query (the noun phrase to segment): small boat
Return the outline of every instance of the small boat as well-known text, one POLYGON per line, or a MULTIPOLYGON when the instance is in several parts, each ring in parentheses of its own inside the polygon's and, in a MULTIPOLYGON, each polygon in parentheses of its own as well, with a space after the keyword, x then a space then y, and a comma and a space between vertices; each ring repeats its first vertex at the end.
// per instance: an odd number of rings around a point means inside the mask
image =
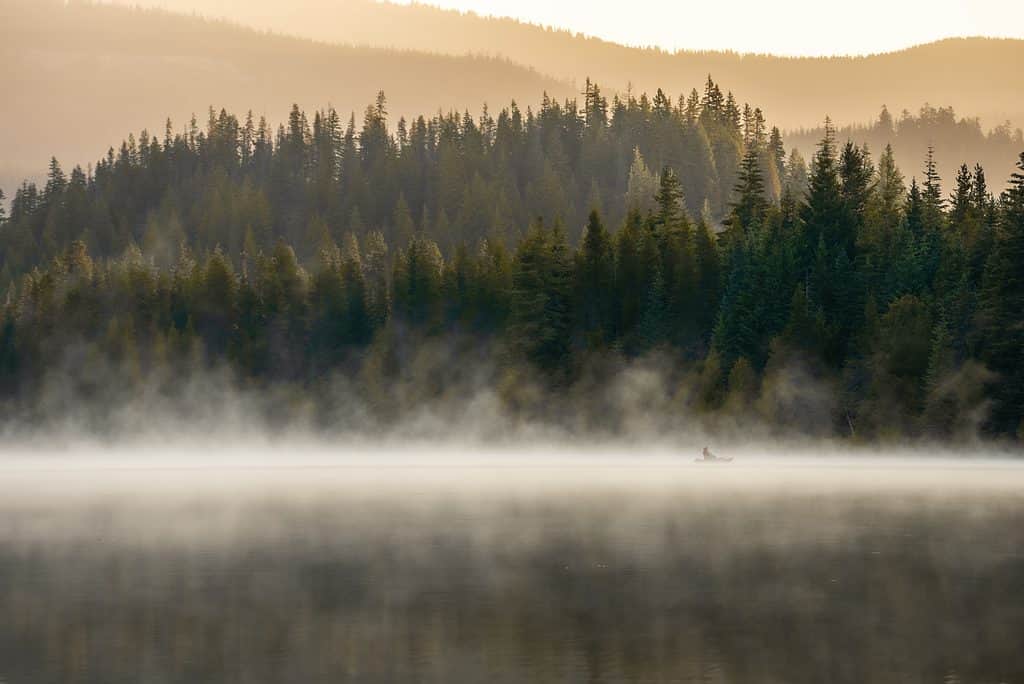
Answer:
POLYGON ((733 461, 733 457, 715 457, 708 458, 699 458, 695 459, 695 463, 729 463, 733 461))
POLYGON ((733 461, 733 457, 719 457, 714 454, 706 447, 702 451, 702 457, 694 460, 697 463, 728 463, 733 461))

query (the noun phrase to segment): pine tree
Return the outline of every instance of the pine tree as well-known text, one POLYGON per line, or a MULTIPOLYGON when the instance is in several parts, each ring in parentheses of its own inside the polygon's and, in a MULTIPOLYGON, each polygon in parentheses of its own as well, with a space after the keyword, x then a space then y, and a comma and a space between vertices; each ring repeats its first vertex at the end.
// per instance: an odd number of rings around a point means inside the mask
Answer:
POLYGON ((597 210, 591 212, 577 260, 576 273, 576 296, 579 313, 578 321, 592 346, 600 346, 610 341, 613 334, 614 286, 614 256, 610 236, 602 223, 597 210))
POLYGON ((967 165, 963 163, 958 171, 956 179, 956 188, 950 198, 950 221, 955 226, 962 226, 970 215, 974 205, 974 176, 967 165))
POLYGON ((564 374, 569 354, 569 331, 571 327, 571 265, 562 229, 557 225, 549 231, 539 220, 530 230, 517 251, 513 266, 510 330, 514 346, 525 358, 547 374, 550 379, 557 380, 564 374))
POLYGON ((47 176, 47 181, 44 190, 44 201, 50 204, 58 202, 67 185, 67 178, 56 158, 52 157, 50 161, 47 176))
POLYGON ((414 236, 410 241, 407 249, 397 256, 393 278, 395 311, 406 321, 415 326, 430 326, 438 322, 441 311, 442 275, 444 265, 440 251, 436 243, 422 236, 414 236))
POLYGON ((984 170, 980 164, 976 164, 974 169, 973 188, 973 203, 975 207, 980 213, 985 214, 988 207, 993 203, 987 187, 987 184, 984 170))
POLYGON ((790 153, 785 165, 784 178, 784 189, 788 191, 795 200, 802 202, 807 194, 809 183, 806 163, 803 157, 795 147, 790 153))
POLYGON ((855 243, 864 230, 864 221, 872 191, 874 169, 871 164, 867 152, 848 142, 841 153, 839 164, 839 173, 841 186, 842 214, 841 220, 832 238, 852 257, 855 243))
POLYGON ((925 180, 922 186, 922 223, 925 230, 930 231, 940 231, 944 225, 944 217, 945 201, 942 196, 941 181, 937 169, 937 164, 934 157, 934 148, 929 145, 925 167, 925 180))
POLYGON ((906 193, 906 188, 903 175, 897 167, 895 162, 893 150, 891 145, 887 145, 879 160, 874 193, 879 199, 881 210, 896 215, 901 208, 901 204, 906 193))
POLYGON ((659 186, 658 179, 649 170, 638 148, 635 148, 632 164, 629 171, 625 201, 627 211, 637 210, 643 214, 654 209, 655 199, 659 186))
POLYGON ((770 135, 768 147, 771 159, 774 164, 777 176, 781 180, 786 178, 786 163, 787 159, 785 147, 780 130, 777 126, 773 126, 770 135))
POLYGON ((858 238, 858 247, 867 252, 867 258, 874 260, 870 267, 878 271, 888 259, 888 253, 895 235, 903 220, 907 191, 902 174, 896 166, 892 146, 888 144, 879 159, 873 186, 865 208, 864 227, 858 238))
POLYGON ((913 235, 918 236, 923 232, 925 223, 924 214, 924 200, 919 186, 915 178, 913 178, 911 184, 906 200, 906 208, 905 210, 907 226, 913 235))
POLYGON ((734 191, 737 198, 732 207, 732 215, 730 219, 730 226, 735 230, 742 230, 748 232, 756 230, 760 227, 763 215, 767 205, 765 194, 765 188, 761 165, 761 151, 756 144, 749 144, 740 166, 739 178, 734 191))
POLYGON ((683 223, 685 218, 684 199, 680 183, 676 174, 671 168, 666 167, 661 174, 658 191, 655 198, 658 209, 657 216, 657 222, 665 233, 675 230, 683 223))
POLYGON ((804 243, 805 247, 802 260, 805 264, 809 262, 811 255, 809 250, 816 247, 821 239, 826 236, 838 226, 842 220, 842 199, 835 147, 835 133, 830 119, 826 119, 824 137, 820 143, 812 164, 812 169, 806 203, 801 213, 805 231, 804 243))
POLYGON ((712 122, 716 123, 720 122, 724 112, 724 99, 721 91, 719 87, 712 79, 711 75, 709 74, 705 85, 703 98, 701 104, 702 111, 701 116, 710 123, 712 122))
POLYGON ((387 277, 389 258, 389 249, 382 233, 378 231, 372 231, 366 237, 363 247, 363 267, 367 285, 368 295, 368 306, 373 329, 383 327, 387 321, 391 312, 391 294, 387 277))
POLYGON ((989 427, 998 434, 1008 434, 1020 437, 1024 422, 1024 328, 1019 321, 1024 307, 1024 153, 1021 153, 1016 170, 1011 176, 1009 189, 1002 195, 1002 210, 994 247, 985 269, 978 324, 982 357, 999 376, 995 389, 996 403, 990 416, 989 427))
POLYGON ((607 99, 602 96, 598 85, 587 78, 585 92, 585 110, 586 124, 589 129, 598 129, 602 130, 607 126, 608 120, 608 104, 607 99))

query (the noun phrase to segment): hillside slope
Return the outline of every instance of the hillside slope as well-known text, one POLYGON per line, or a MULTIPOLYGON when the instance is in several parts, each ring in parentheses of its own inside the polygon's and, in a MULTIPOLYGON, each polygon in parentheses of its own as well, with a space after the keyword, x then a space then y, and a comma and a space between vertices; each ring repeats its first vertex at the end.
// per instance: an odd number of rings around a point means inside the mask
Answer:
POLYGON ((974 38, 945 40, 888 54, 848 58, 790 58, 722 52, 683 52, 672 54, 657 49, 640 49, 506 19, 490 18, 417 4, 402 6, 371 0, 292 0, 287 3, 260 3, 247 0, 141 0, 148 4, 224 16, 262 28, 325 40, 457 54, 499 55, 559 78, 582 81, 589 76, 608 89, 625 90, 630 84, 638 91, 668 88, 673 96, 700 85, 709 73, 734 90, 741 101, 757 102, 779 126, 789 129, 819 125, 826 114, 841 123, 861 123, 872 120, 884 103, 891 111, 916 110, 922 105, 951 106, 961 114, 980 117, 988 128, 1009 119, 1019 126, 1024 119, 1024 41, 974 38))
POLYGON ((453 57, 392 50, 336 46, 267 34, 225 23, 158 11, 75 3, 65 6, 62 0, 0 0, 0 122, 0 186, 10 195, 23 178, 38 174, 52 154, 69 164, 95 161, 96 151, 119 142, 126 131, 145 128, 162 135, 168 115, 179 132, 194 113, 204 123, 208 106, 265 115, 274 125, 284 118, 293 102, 309 110, 331 104, 346 116, 354 111, 358 121, 379 90, 386 91, 392 117, 453 109, 478 112, 485 101, 496 107, 515 99, 527 106, 546 90, 558 98, 571 94, 569 86, 504 60, 479 57, 453 57))

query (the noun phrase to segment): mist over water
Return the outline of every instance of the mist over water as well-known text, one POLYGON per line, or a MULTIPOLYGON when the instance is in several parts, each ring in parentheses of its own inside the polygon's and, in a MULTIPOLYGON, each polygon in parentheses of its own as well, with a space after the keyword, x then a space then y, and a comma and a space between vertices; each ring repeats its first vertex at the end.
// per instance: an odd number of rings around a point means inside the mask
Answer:
POLYGON ((540 444, 519 449, 297 440, 200 448, 175 444, 74 448, 17 448, 5 453, 0 473, 0 679, 12 682, 372 681, 1015 682, 1024 676, 1019 644, 1024 630, 1024 466, 993 453, 971 458, 940 453, 728 448, 734 464, 694 464, 701 445, 573 448, 540 444))
MULTIPOLYGON (((741 52, 641 49, 586 37, 594 5, 571 31, 380 0, 0 0, 0 158, 0 375, 0 684, 127 684, 405 682, 699 682, 703 684, 1024 684, 1024 151, 1024 40, 953 39, 865 57, 794 58, 755 54, 760 38, 824 16, 763 5, 767 20, 706 25, 693 3, 627 9, 637 27, 660 28, 673 11, 741 52)), ((882 23, 911 43, 914 26, 851 6, 842 37, 878 42, 852 26, 882 23)), ((932 7, 916 28, 953 17, 932 7)), ((834 30, 807 34, 835 49, 834 30)))

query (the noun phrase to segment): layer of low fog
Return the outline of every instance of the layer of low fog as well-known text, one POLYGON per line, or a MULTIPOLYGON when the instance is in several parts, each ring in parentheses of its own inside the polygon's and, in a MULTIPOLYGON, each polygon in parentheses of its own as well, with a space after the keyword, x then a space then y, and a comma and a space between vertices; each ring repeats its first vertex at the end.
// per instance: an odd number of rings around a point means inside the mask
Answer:
MULTIPOLYGON (((0 401, 0 437, 8 443, 75 445, 89 439, 102 443, 162 444, 188 436, 202 449, 242 441, 286 444, 314 440, 339 445, 362 442, 374 445, 416 442, 513 447, 585 442, 620 446, 628 451, 641 444, 672 450, 696 451, 708 444, 764 450, 820 449, 867 441, 902 446, 915 435, 914 425, 881 390, 872 410, 851 416, 844 402, 842 378, 803 361, 799 354, 774 353, 760 383, 742 382, 723 390, 716 369, 658 351, 631 360, 597 353, 582 360, 572 381, 554 379, 510 359, 507 347, 469 337, 430 338, 397 331, 337 369, 314 379, 259 383, 243 381, 227 367, 207 362, 198 347, 170 366, 143 374, 135 354, 115 361, 85 345, 69 344, 67 351, 48 357, 48 371, 15 399, 0 401)), ((989 407, 980 389, 989 377, 983 370, 971 375, 966 365, 940 397, 952 407, 941 435, 943 446, 971 456, 990 449, 978 436, 989 407)), ((284 345, 275 358, 289 358, 284 345)))
POLYGON ((9 681, 138 682, 536 681, 849 682, 1011 682, 1023 676, 1019 639, 1024 623, 1020 600, 1024 468, 1013 462, 904 452, 885 454, 714 448, 732 464, 694 464, 699 441, 666 446, 488 448, 281 441, 213 445, 181 436, 176 444, 7 448, 0 463, 0 676, 9 681))
POLYGON ((694 497, 741 494, 756 497, 790 494, 794 496, 855 495, 945 495, 1024 492, 1024 463, 1016 452, 998 450, 948 451, 926 448, 868 448, 829 443, 791 442, 758 445, 736 441, 710 444, 713 452, 732 461, 704 463, 699 456, 705 443, 692 436, 675 442, 527 442, 489 447, 479 442, 370 440, 360 437, 331 441, 293 434, 272 440, 237 437, 228 442, 184 434, 151 442, 128 440, 118 443, 84 440, 75 443, 44 441, 8 443, 0 459, 0 485, 8 502, 41 500, 44 494, 105 497, 138 494, 145 503, 157 494, 177 503, 183 498, 245 499, 270 495, 302 502, 324 495, 358 501, 367 497, 400 500, 407 493, 473 501, 477 497, 535 495, 643 494, 694 497))

